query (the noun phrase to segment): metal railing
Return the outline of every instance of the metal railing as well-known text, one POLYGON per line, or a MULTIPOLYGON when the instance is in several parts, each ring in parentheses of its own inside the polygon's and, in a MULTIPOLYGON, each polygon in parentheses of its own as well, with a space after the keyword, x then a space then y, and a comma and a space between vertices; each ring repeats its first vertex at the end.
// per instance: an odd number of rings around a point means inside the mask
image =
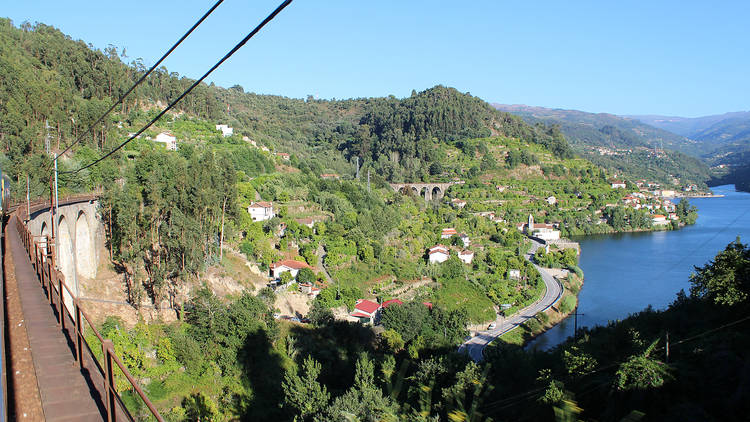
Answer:
POLYGON ((104 380, 104 399, 108 422, 118 421, 118 415, 123 415, 129 422, 134 420, 116 390, 115 375, 113 363, 119 368, 136 393, 142 400, 154 418, 160 422, 164 422, 158 411, 145 394, 127 368, 116 354, 112 340, 103 338, 94 325, 88 314, 82 309, 80 301, 67 285, 63 274, 55 268, 55 257, 53 243, 48 236, 41 241, 34 240, 43 236, 33 236, 24 222, 27 217, 25 207, 19 207, 14 215, 18 232, 50 304, 57 313, 57 321, 63 331, 66 326, 66 318, 68 324, 73 323, 75 357, 80 369, 85 369, 83 348, 88 349, 88 354, 104 380), (85 324, 102 344, 103 364, 99 362, 84 335, 85 324), (73 309, 69 309, 66 303, 65 292, 71 297, 73 309))

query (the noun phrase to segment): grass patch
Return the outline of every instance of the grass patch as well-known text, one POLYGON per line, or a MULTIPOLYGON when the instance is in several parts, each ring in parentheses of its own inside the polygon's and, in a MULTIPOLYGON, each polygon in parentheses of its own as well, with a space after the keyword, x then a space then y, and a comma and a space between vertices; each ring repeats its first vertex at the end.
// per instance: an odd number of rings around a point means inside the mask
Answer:
POLYGON ((484 323, 495 319, 495 313, 492 302, 482 291, 472 284, 464 280, 454 280, 443 283, 434 293, 434 303, 449 310, 464 309, 467 311, 470 323, 484 323))

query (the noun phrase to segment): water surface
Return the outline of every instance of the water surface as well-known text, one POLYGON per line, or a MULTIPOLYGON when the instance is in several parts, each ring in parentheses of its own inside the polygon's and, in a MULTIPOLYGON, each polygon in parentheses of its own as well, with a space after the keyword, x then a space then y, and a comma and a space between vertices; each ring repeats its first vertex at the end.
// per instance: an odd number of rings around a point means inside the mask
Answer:
MULTIPOLYGON (((683 289, 688 292, 690 287, 689 276, 694 270, 694 266, 703 266, 739 235, 743 243, 750 243, 750 194, 734 191, 734 184, 712 188, 715 194, 723 194, 724 198, 691 198, 690 202, 698 208, 699 217, 695 225, 672 231, 585 236, 575 239, 581 246, 580 266, 585 274, 584 286, 579 296, 579 326, 605 325, 608 321, 621 319, 650 305, 657 309, 664 309, 674 301, 676 293, 683 289)), ((573 317, 569 317, 530 343, 528 348, 545 350, 555 346, 573 334, 574 324, 573 317)))

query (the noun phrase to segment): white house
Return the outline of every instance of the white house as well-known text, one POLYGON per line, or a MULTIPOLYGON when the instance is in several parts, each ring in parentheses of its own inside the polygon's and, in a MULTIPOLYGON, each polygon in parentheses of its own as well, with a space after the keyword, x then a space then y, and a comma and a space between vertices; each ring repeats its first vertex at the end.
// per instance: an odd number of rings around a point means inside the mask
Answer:
POLYGON ((508 272, 508 278, 517 280, 521 278, 521 274, 519 269, 509 269, 508 272))
POLYGON ((557 199, 553 196, 549 196, 551 197, 546 198, 546 202, 550 205, 553 205, 557 203, 557 199))
POLYGON ((466 202, 466 201, 456 198, 456 199, 451 200, 451 204, 453 207, 461 209, 465 207, 467 203, 466 202))
POLYGON ((176 137, 169 132, 161 132, 156 136, 154 140, 155 142, 164 143, 167 150, 173 151, 177 151, 176 137))
POLYGON ((441 245, 438 245, 431 247, 428 253, 429 257, 429 263, 441 263, 447 261, 449 257, 449 250, 445 246, 441 245))
POLYGON ((290 272, 293 278, 297 278, 296 277, 299 271, 303 268, 308 268, 313 269, 307 263, 289 259, 278 261, 271 264, 270 267, 271 272, 274 279, 279 279, 282 273, 286 272, 290 272))
POLYGON ((470 239, 468 235, 464 233, 461 233, 459 236, 462 242, 464 247, 466 247, 470 246, 470 239))
POLYGON ((527 235, 535 237, 546 241, 549 240, 555 240, 560 239, 561 234, 559 230, 556 230, 554 225, 545 223, 541 224, 537 223, 535 225, 532 215, 529 215, 528 223, 521 223, 517 225, 518 229, 523 231, 525 227, 527 235))
POLYGON ((228 126, 228 125, 223 124, 220 124, 216 125, 216 130, 220 130, 222 133, 223 137, 228 137, 233 135, 233 128, 228 126))
POLYGON ((270 202, 260 201, 262 202, 255 202, 251 203, 248 207, 248 212, 254 222, 261 221, 269 220, 275 216, 272 203, 270 202))
POLYGON ((350 315, 359 319, 363 323, 374 323, 377 318, 381 308, 381 305, 375 302, 365 299, 361 299, 356 302, 354 310, 350 315))
POLYGON ((456 228, 444 228, 446 229, 442 229, 441 238, 442 239, 446 239, 450 238, 455 235, 458 235, 458 232, 454 229, 456 228))
POLYGON ((657 226, 664 225, 668 224, 669 221, 668 221, 666 216, 660 214, 656 214, 652 216, 653 225, 657 226))
POLYGON ((473 260, 474 256, 474 252, 469 250, 462 250, 458 255, 459 259, 465 263, 466 264, 471 264, 473 260))
POLYGON ((626 184, 624 181, 620 181, 616 180, 611 182, 611 187, 614 189, 622 188, 622 189, 626 188, 626 184))

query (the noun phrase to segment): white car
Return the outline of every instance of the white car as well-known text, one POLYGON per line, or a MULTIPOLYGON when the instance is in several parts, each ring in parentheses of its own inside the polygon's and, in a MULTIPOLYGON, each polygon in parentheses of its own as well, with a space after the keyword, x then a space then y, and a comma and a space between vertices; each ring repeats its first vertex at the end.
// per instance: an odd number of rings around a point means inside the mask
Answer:
POLYGON ((488 329, 489 330, 494 330, 496 327, 497 326, 495 322, 493 322, 489 324, 488 329))

